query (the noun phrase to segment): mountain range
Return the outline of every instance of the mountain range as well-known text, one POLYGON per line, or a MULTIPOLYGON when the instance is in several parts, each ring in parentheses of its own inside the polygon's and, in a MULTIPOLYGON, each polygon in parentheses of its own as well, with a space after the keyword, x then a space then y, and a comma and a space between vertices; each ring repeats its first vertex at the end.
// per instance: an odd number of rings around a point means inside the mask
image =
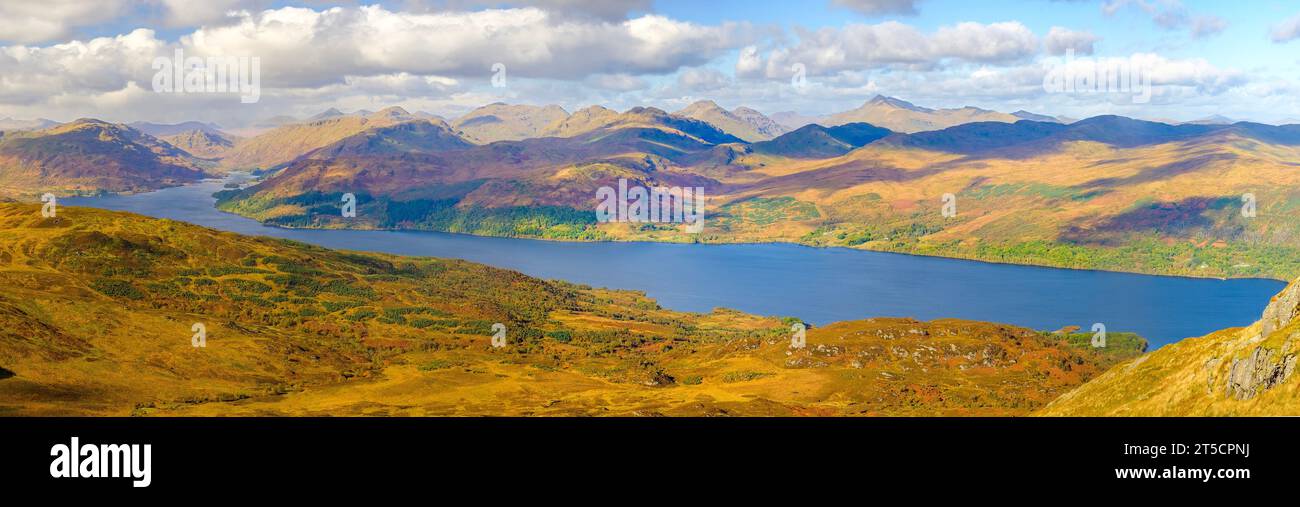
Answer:
POLYGON ((1023 118, 1014 115, 970 107, 954 109, 933 109, 921 107, 900 99, 878 95, 858 108, 834 114, 818 119, 817 123, 827 126, 834 126, 852 123, 866 123, 904 133, 911 133, 941 129, 963 124, 977 122, 996 122, 1015 123, 1023 118))
MULTIPOLYGON (((702 100, 674 113, 644 106, 620 112, 596 105, 570 113, 556 106, 490 104, 447 122, 435 116, 394 107, 375 112, 328 110, 306 121, 293 121, 249 138, 237 138, 206 125, 146 126, 158 132, 182 131, 161 139, 121 125, 120 147, 115 156, 159 152, 161 161, 189 168, 173 174, 154 161, 102 164, 146 176, 127 184, 120 173, 98 182, 79 172, 42 171, 27 138, 47 136, 59 128, 4 134, 9 196, 33 185, 75 192, 141 190, 231 170, 253 170, 267 177, 253 186, 220 194, 221 208, 280 226, 419 229, 556 239, 732 242, 781 241, 1032 264, 1198 276, 1262 276, 1287 279, 1300 274, 1299 248, 1290 240, 1300 229, 1285 218, 1297 196, 1293 167, 1300 141, 1300 127, 1211 121, 1168 124, 1108 115, 1070 122, 1023 111, 1007 115, 973 108, 929 109, 890 97, 874 97, 861 107, 792 130, 747 108, 726 109, 702 100), (593 211, 595 190, 624 180, 633 185, 706 188, 709 226, 699 236, 673 224, 597 223, 593 211), (338 195, 358 194, 361 214, 354 220, 340 220, 338 195), (959 202, 956 216, 941 215, 941 197, 951 193, 959 202), (1239 209, 1246 194, 1258 199, 1258 216, 1244 217, 1239 209)), ((101 164, 77 155, 109 151, 64 145, 59 163, 93 172, 101 164)))
MULTIPOLYGON (((1045 265, 1201 276, 1266 276, 1285 279, 1300 274, 1297 246, 1288 239, 1300 229, 1283 218, 1293 199, 1295 157, 1300 146, 1300 127, 1249 123, 1173 125, 1106 115, 1078 121, 981 121, 908 134, 865 123, 808 126, 751 144, 705 121, 652 108, 637 108, 621 113, 595 106, 564 117, 533 138, 472 145, 433 143, 430 147, 300 158, 277 167, 274 174, 255 186, 219 196, 221 208, 278 225, 300 227, 406 228, 564 239, 734 242, 783 241, 1045 265), (708 189, 711 221, 705 234, 693 235, 673 226, 595 222, 592 200, 597 188, 615 185, 621 179, 643 186, 698 186, 708 189), (337 214, 337 195, 349 192, 365 196, 358 219, 345 221, 337 214), (1236 212, 1245 193, 1259 197, 1260 215, 1249 219, 1236 212), (941 196, 948 192, 959 198, 961 212, 950 218, 940 215, 941 196)), ((878 107, 903 108, 897 101, 874 100, 878 107)), ((721 110, 698 102, 691 112, 721 110)))

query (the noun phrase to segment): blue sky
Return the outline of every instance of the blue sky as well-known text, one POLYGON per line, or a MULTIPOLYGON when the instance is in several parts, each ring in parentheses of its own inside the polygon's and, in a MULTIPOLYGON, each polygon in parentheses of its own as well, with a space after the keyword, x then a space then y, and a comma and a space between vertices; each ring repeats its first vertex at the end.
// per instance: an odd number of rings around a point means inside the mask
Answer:
POLYGON ((1190 120, 1214 115, 1268 122, 1300 121, 1300 3, 1271 0, 1232 2, 1196 0, 1010 0, 977 2, 949 0, 814 0, 801 2, 650 0, 401 0, 373 3, 279 0, 50 0, 0 6, 0 116, 168 121, 196 119, 243 126, 280 114, 304 116, 329 107, 372 110, 394 104, 451 117, 488 102, 555 103, 572 110, 594 103, 620 109, 644 104, 674 110, 699 99, 713 99, 725 107, 746 105, 768 113, 783 111, 821 114, 853 108, 879 92, 931 107, 975 106, 1011 112, 1018 109, 1074 117, 1111 113, 1153 119, 1190 120), (230 104, 230 97, 161 95, 150 91, 150 60, 180 48, 205 56, 259 56, 264 99, 253 105, 230 104), (1051 47, 1077 47, 1079 59, 1139 62, 1155 82, 1153 100, 1138 104, 1123 94, 1058 94, 1042 89, 1042 77, 1061 63, 1051 47), (491 87, 488 68, 497 61, 507 65, 509 87, 491 87), (808 87, 791 89, 790 75, 794 64, 806 66, 808 87))

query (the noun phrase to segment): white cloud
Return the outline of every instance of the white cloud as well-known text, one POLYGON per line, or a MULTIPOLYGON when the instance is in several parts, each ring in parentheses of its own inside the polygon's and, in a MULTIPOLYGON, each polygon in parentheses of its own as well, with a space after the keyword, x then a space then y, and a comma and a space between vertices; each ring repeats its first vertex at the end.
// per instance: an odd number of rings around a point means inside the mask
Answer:
POLYGON ((755 77, 760 75, 763 67, 763 63, 757 47, 752 45, 741 48, 734 71, 737 77, 755 77))
POLYGON ((1126 58, 1122 57, 1064 59, 1048 59, 1043 62, 1048 70, 1058 69, 1065 75, 1075 76, 1098 75, 1100 69, 1124 69, 1131 73, 1136 72, 1142 82, 1148 78, 1153 87, 1180 88, 1204 95, 1217 95, 1248 83, 1248 77, 1240 71, 1220 68, 1201 58, 1173 59, 1154 53, 1136 53, 1126 58))
POLYGON ((153 30, 139 29, 125 35, 96 38, 85 42, 77 41, 43 47, 13 46, 0 47, 0 102, 15 102, 68 94, 91 94, 121 90, 131 81, 148 83, 153 73, 150 66, 154 57, 165 53, 166 44, 156 38, 153 30))
POLYGON ((983 24, 972 22, 963 22, 955 26, 940 28, 933 38, 931 51, 938 57, 954 57, 977 62, 992 62, 1016 60, 1036 53, 1038 42, 1036 37, 1029 29, 1019 22, 1005 22, 989 24, 983 24))
MULTIPOLYGON (((764 28, 740 23, 699 24, 652 14, 624 17, 646 3, 631 0, 589 15, 577 11, 588 0, 544 0, 536 7, 478 10, 397 11, 385 6, 243 10, 228 18, 229 7, 245 9, 260 0, 223 0, 222 9, 192 10, 168 18, 160 0, 154 23, 204 25, 170 41, 151 30, 41 46, 0 46, 0 116, 70 118, 92 116, 115 121, 177 121, 197 119, 234 127, 279 114, 310 115, 332 106, 347 111, 396 105, 450 116, 489 102, 559 104, 571 110, 595 103, 622 110, 640 104, 673 110, 701 97, 767 111, 831 112, 853 107, 876 93, 898 95, 928 107, 972 105, 1007 110, 1022 108, 1050 114, 1104 111, 1117 98, 1097 96, 1045 96, 1041 80, 1051 62, 1043 55, 1093 54, 1098 36, 1057 26, 1038 37, 1021 23, 957 23, 930 31, 895 21, 816 29, 795 28, 788 39, 764 28), (155 94, 150 88, 152 59, 181 47, 188 56, 259 56, 262 70, 262 100, 255 106, 240 106, 237 96, 216 94, 155 94), (507 65, 509 87, 490 87, 493 63, 507 65), (795 91, 790 80, 795 62, 807 66, 807 87, 795 91)), ((1202 59, 1173 59, 1146 52, 1132 57, 1148 67, 1157 88, 1152 104, 1235 102, 1222 114, 1263 105, 1295 104, 1277 96, 1296 89, 1292 81, 1258 84, 1266 78, 1218 67, 1202 59)), ((1300 34, 1299 16, 1273 28, 1274 41, 1292 40, 1300 34)), ((76 30, 74 23, 64 23, 62 30, 76 30)))
POLYGON ((1193 88, 1202 94, 1217 95, 1231 88, 1246 84, 1249 80, 1244 73, 1230 69, 1221 69, 1202 58, 1182 59, 1170 59, 1154 53, 1142 53, 1133 55, 1132 59, 1146 72, 1151 74, 1153 83, 1157 85, 1175 86, 1193 88))
MULTIPOLYGON (((222 18, 170 43, 146 28, 122 35, 44 46, 0 46, 0 110, 8 115, 47 116, 64 119, 80 116, 157 119, 159 115, 201 117, 270 116, 267 111, 317 109, 322 104, 355 103, 374 100, 439 102, 456 97, 466 101, 484 99, 471 90, 488 86, 494 62, 506 64, 510 86, 486 98, 497 100, 540 99, 571 100, 573 96, 599 96, 601 90, 622 93, 648 88, 647 75, 671 76, 680 69, 703 65, 756 40, 758 31, 743 23, 702 25, 649 14, 624 21, 605 21, 590 17, 557 15, 539 8, 493 9, 471 12, 410 13, 371 7, 314 9, 289 7, 259 12, 242 11, 222 24, 222 18), (179 47, 189 56, 256 56, 260 61, 263 100, 258 107, 230 107, 231 95, 152 94, 153 58, 171 55, 179 47)), ((199 16, 174 22, 199 22, 199 16)))
MULTIPOLYGON (((1037 37, 1025 26, 1017 22, 985 24, 966 22, 941 28, 932 35, 926 35, 915 27, 894 21, 888 21, 877 24, 851 24, 841 28, 825 28, 817 30, 797 29, 799 42, 791 47, 779 47, 770 51, 767 57, 765 76, 771 78, 789 78, 793 64, 802 63, 810 75, 825 75, 843 71, 877 68, 893 65, 934 66, 947 58, 980 63, 1011 62, 1024 59, 1037 53, 1039 44, 1037 37)), ((744 53, 738 65, 748 71, 753 68, 757 55, 744 53)))
POLYGON ((1094 53, 1094 45, 1100 38, 1092 33, 1084 31, 1076 31, 1060 27, 1052 27, 1044 40, 1045 49, 1049 55, 1063 55, 1069 50, 1073 50, 1075 54, 1084 55, 1090 55, 1094 53))
POLYGON ((245 13, 237 24, 200 29, 181 40, 188 50, 200 55, 260 56, 265 82, 282 85, 307 86, 336 82, 340 76, 398 72, 487 78, 494 63, 504 63, 510 77, 537 77, 578 80, 593 74, 667 74, 682 67, 702 64, 725 52, 754 40, 754 30, 746 24, 728 23, 706 27, 651 14, 616 23, 565 18, 534 8, 417 14, 390 11, 376 5, 353 9, 335 8, 320 11, 298 8, 285 8, 254 14, 245 13))

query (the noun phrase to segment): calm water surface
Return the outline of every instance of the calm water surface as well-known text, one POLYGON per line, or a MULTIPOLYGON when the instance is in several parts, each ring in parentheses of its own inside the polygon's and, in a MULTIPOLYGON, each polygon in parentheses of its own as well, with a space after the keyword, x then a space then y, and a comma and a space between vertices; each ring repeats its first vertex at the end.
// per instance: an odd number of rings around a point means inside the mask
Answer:
POLYGON ((1087 329, 1095 322, 1103 322, 1109 331, 1133 331, 1145 336, 1155 347, 1187 337, 1253 322, 1273 295, 1285 285, 1279 281, 1194 279, 1007 265, 836 248, 814 248, 787 244, 699 245, 644 243, 574 243, 422 232, 318 230, 296 230, 263 226, 256 221, 215 210, 211 194, 223 187, 220 180, 128 196, 67 198, 61 204, 119 210, 182 221, 237 233, 285 238, 332 248, 464 259, 546 277, 603 287, 640 290, 670 309, 705 312, 719 306, 765 315, 795 316, 815 324, 877 316, 913 317, 924 320, 949 317, 1008 323, 1039 329, 1055 329, 1069 324, 1087 329))

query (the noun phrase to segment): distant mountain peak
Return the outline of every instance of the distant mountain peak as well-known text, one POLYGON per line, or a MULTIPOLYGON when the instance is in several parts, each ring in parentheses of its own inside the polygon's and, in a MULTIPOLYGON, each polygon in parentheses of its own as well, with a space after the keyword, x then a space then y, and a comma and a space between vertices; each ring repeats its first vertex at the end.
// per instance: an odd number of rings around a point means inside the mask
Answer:
POLYGON ((330 108, 309 118, 309 120, 317 120, 326 119, 334 117, 342 116, 345 114, 336 108, 330 108))
POLYGON ((1231 125, 1237 121, 1222 115, 1217 114, 1187 123, 1206 125, 1231 125))
POLYGON ((614 112, 614 111, 606 107, 599 105, 591 105, 578 110, 574 113, 575 115, 580 114, 588 114, 597 113, 614 112))
POLYGON ((1026 120, 1045 122, 1051 122, 1062 123, 1062 121, 1054 117, 1035 113, 1021 109, 1015 112, 1011 113, 1011 115, 1021 119, 1026 120))
POLYGON ((407 117, 411 114, 406 110, 399 106, 391 106, 381 110, 374 114, 374 116, 393 118, 407 117))
POLYGON ((773 139, 789 130, 756 110, 746 107, 738 107, 730 111, 726 110, 711 100, 699 100, 676 112, 676 115, 690 118, 708 123, 728 134, 748 142, 755 142, 773 139))
POLYGON ((922 112, 931 112, 934 110, 914 105, 914 104, 907 101, 893 97, 890 97, 878 94, 870 100, 865 105, 883 105, 911 111, 922 112))
POLYGON ((702 99, 694 102, 679 111, 678 114, 682 114, 689 111, 716 110, 725 110, 712 100, 702 99))

